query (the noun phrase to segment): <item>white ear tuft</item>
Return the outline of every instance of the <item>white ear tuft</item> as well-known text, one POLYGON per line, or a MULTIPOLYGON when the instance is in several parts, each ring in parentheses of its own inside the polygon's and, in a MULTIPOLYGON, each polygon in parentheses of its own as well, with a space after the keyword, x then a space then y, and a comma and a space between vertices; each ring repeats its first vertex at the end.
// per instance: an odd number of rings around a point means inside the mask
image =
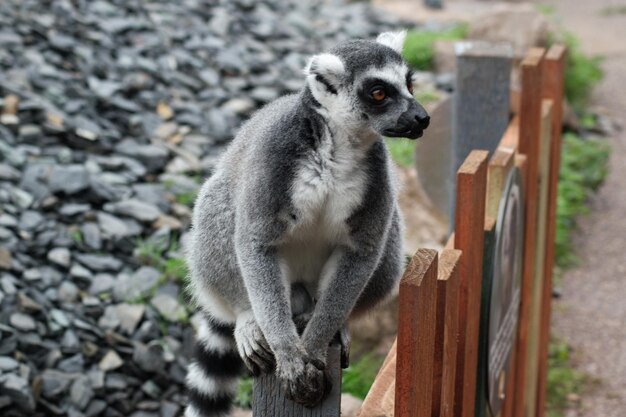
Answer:
POLYGON ((398 32, 385 32, 378 35, 376 42, 391 48, 400 54, 402 53, 407 32, 405 30, 398 32))
POLYGON ((305 75, 319 75, 326 77, 336 78, 344 74, 345 68, 343 63, 338 56, 327 53, 323 53, 318 55, 312 56, 309 60, 307 65, 304 70, 305 75))

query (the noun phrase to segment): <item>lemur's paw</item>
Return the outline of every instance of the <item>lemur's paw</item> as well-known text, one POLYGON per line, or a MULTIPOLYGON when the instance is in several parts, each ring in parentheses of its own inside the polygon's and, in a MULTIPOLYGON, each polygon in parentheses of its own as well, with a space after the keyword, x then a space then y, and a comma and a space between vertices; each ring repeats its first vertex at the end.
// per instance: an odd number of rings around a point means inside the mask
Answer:
POLYGON ((326 391, 327 384, 324 369, 324 364, 319 361, 313 361, 307 358, 296 355, 288 359, 278 361, 277 370, 277 374, 282 382, 282 387, 288 398, 307 407, 313 407, 321 401, 326 391))
POLYGON ((269 373, 273 371, 275 366, 275 357, 266 340, 260 328, 252 316, 248 315, 247 317, 237 320, 234 334, 238 351, 245 365, 254 376, 264 373, 269 373))

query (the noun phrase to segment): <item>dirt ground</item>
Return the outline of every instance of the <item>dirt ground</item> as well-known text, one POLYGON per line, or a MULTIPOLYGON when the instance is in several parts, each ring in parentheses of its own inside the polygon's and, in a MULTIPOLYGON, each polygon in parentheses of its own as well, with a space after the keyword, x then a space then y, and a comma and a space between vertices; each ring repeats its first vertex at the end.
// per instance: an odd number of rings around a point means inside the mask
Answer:
MULTIPOLYGON (((626 131, 621 131, 612 138, 612 151, 609 176, 592 203, 592 214, 581 219, 581 229, 577 237, 577 246, 582 262, 581 266, 566 273, 562 281, 562 298, 555 303, 553 321, 553 332, 573 346, 575 365, 599 383, 581 398, 581 409, 571 414, 580 417, 626 417, 626 264, 623 259, 626 246, 626 131)), ((543 0, 542 4, 555 6, 557 16, 566 29, 579 36, 584 53, 605 56, 603 67, 606 76, 594 95, 593 103, 596 110, 607 115, 622 126, 626 125, 626 12, 606 17, 608 7, 626 6, 623 1, 600 0, 543 0)))

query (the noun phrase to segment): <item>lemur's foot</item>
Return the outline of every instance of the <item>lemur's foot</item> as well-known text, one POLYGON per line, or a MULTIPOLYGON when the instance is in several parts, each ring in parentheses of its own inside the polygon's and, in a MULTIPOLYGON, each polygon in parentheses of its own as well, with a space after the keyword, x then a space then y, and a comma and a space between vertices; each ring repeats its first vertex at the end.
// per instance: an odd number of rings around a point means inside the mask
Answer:
POLYGON ((324 370, 325 364, 317 360, 313 360, 302 354, 297 352, 292 352, 280 357, 277 363, 277 375, 281 380, 283 389, 288 398, 307 407, 312 407, 321 401, 326 391, 327 384, 324 370))
POLYGON ((269 373, 273 371, 275 366, 275 357, 266 340, 260 328, 256 322, 252 314, 242 314, 237 320, 235 328, 234 335, 239 353, 245 365, 255 377, 261 373, 269 373))
POLYGON ((340 355, 341 368, 344 369, 348 368, 350 361, 349 359, 351 342, 351 337, 348 326, 347 324, 344 324, 340 330, 336 333, 335 339, 340 345, 341 350, 340 355))

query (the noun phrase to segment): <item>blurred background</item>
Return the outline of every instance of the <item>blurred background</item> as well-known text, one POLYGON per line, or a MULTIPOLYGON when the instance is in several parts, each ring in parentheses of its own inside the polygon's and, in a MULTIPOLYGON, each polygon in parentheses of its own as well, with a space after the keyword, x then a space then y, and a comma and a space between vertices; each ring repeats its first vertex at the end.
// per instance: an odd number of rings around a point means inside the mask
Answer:
MULTIPOLYGON (((183 384, 197 319, 185 288, 186 267, 183 253, 192 206, 201 182, 210 176, 218 158, 244 120, 265 103, 303 87, 302 69, 307 57, 346 39, 375 37, 381 31, 408 29, 404 55, 415 71, 415 96, 433 115, 433 124, 422 141, 390 140, 388 144, 403 183, 401 203, 406 220, 408 254, 420 247, 441 248, 448 234, 448 185, 433 164, 450 143, 450 98, 455 88, 455 41, 470 40, 511 43, 515 69, 530 46, 568 45, 562 165, 558 198, 557 265, 548 394, 549 416, 626 416, 626 270, 621 256, 626 244, 626 138, 622 130, 626 103, 626 3, 615 0, 551 0, 526 3, 517 1, 407 0, 342 1, 338 0, 160 0, 2 0, 0 12, 0 416, 178 416, 185 402, 183 384)), ((344 416, 354 416, 395 336, 397 304, 393 302, 354 324, 352 365, 343 375, 344 416)), ((249 415, 252 381, 246 378, 240 385, 237 415, 249 415)), ((519 73, 513 71, 510 90, 519 92, 519 73)))

